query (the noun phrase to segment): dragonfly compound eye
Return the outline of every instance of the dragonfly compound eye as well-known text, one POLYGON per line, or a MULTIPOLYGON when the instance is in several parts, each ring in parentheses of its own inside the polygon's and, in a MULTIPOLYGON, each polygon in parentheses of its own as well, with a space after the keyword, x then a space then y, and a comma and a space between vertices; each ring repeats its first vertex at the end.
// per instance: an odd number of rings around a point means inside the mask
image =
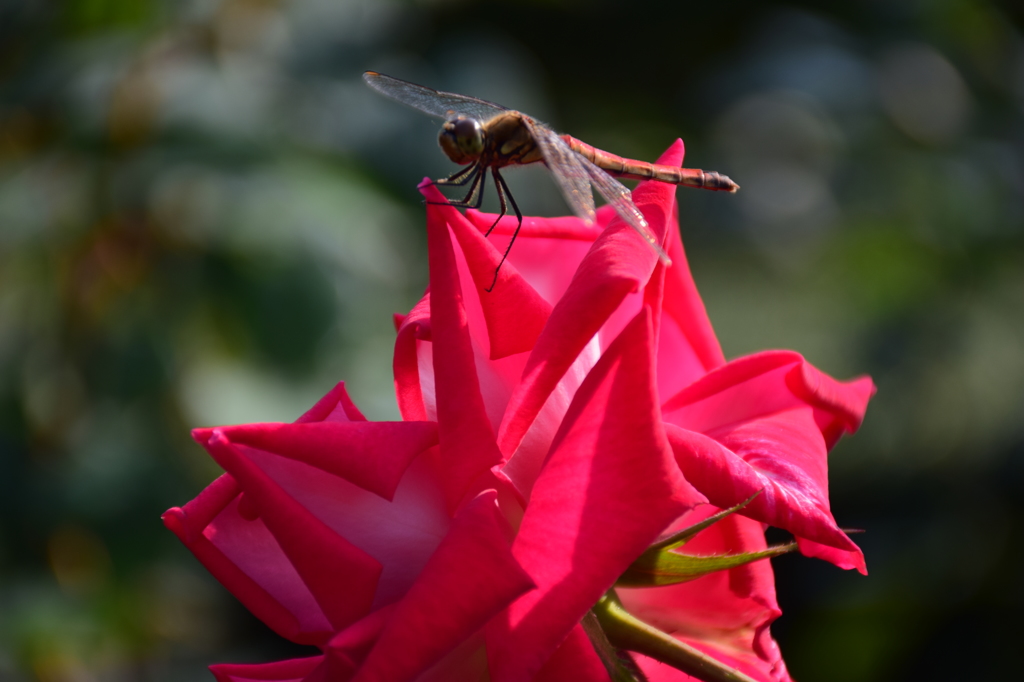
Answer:
POLYGON ((439 137, 439 141, 443 150, 452 161, 462 164, 471 162, 478 158, 483 150, 484 145, 482 128, 478 120, 466 117, 460 116, 447 121, 444 125, 439 137))

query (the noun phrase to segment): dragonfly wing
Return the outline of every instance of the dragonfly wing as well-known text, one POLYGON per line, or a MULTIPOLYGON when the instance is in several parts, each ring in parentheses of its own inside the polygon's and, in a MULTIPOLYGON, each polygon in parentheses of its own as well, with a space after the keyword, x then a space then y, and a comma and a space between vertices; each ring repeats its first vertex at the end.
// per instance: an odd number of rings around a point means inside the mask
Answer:
POLYGON ((480 99, 457 94, 439 91, 372 71, 367 71, 362 76, 367 85, 381 94, 429 115, 446 120, 450 119, 454 115, 463 115, 483 121, 488 120, 500 113, 507 111, 505 107, 480 99))
POLYGON ((588 174, 590 180, 601 195, 630 226, 652 247, 666 266, 671 264, 671 260, 660 244, 656 236, 652 233, 644 216, 632 201, 630 190, 599 167, 583 157, 573 153, 588 174))
POLYGON ((593 223, 595 216, 595 207, 591 190, 591 183, 620 216, 650 245, 665 265, 670 265, 671 261, 650 229, 643 215, 632 201, 630 191, 600 168, 571 149, 565 141, 549 128, 524 115, 523 119, 540 148, 546 164, 552 173, 574 213, 585 220, 593 223))
POLYGON ((588 171, 582 163, 584 159, 574 152, 554 131, 524 115, 523 120, 540 149, 545 162, 566 199, 570 207, 576 215, 589 223, 594 223, 596 213, 588 171))

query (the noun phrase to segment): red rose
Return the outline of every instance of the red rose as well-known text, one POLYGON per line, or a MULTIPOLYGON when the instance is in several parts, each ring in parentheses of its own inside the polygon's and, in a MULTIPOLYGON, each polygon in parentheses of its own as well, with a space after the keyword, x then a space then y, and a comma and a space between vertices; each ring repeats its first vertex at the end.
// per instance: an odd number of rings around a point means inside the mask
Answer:
MULTIPOLYGON (((665 269, 648 246, 604 208, 590 228, 575 218, 527 219, 492 293, 486 293, 513 224, 504 220, 489 241, 482 236, 493 217, 429 205, 430 292, 398 325, 394 376, 403 422, 367 422, 339 385, 295 424, 263 424, 198 430, 194 435, 227 472, 184 508, 167 511, 165 522, 225 586, 282 636, 322 648, 320 656, 257 666, 213 666, 219 680, 518 680, 609 679, 579 621, 661 532, 763 492, 747 508, 704 531, 686 549, 740 552, 764 548, 762 521, 793 531, 804 552, 863 569, 861 553, 836 526, 827 507, 826 446, 858 426, 872 388, 868 379, 845 385, 824 377, 794 353, 765 353, 725 364, 689 274, 675 224, 674 187, 644 182, 633 195, 655 234, 667 235, 674 265, 665 269)), ((673 587, 621 590, 623 602, 636 614, 758 680, 789 679, 767 627, 778 614, 770 564, 760 562, 673 587)), ((688 679, 684 674, 639 656, 640 665, 657 679, 688 679)), ((660 163, 680 163, 683 145, 676 143, 660 163)), ((423 186, 429 200, 441 200, 433 186, 423 186)))

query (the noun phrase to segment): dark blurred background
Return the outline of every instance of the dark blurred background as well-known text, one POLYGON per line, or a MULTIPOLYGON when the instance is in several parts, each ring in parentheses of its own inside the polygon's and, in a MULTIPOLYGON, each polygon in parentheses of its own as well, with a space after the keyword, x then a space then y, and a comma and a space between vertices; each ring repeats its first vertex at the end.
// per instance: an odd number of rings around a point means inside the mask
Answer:
MULTIPOLYGON (((871 574, 866 578, 794 555, 775 560, 783 616, 773 628, 795 677, 802 681, 1010 679, 1020 673, 1024 602, 1024 25, 1020 4, 990 0, 861 0, 846 2, 518 2, 327 0, 0 0, 0 680, 56 682, 204 680, 209 662, 268 660, 295 652, 244 611, 160 525, 160 512, 191 499, 219 471, 187 434, 193 426, 294 418, 341 378, 371 419, 396 418, 391 379, 392 312, 408 310, 426 284, 422 211, 415 183, 453 170, 436 146, 437 123, 371 93, 359 78, 365 68, 520 108, 577 137, 620 154, 653 159, 678 136, 686 139, 688 165, 726 172, 744 187, 736 197, 680 189, 682 229, 698 284, 728 357, 772 347, 794 348, 838 378, 869 372, 880 387, 860 434, 840 444, 831 458, 833 510, 841 525, 860 528, 871 574)), ((520 169, 509 180, 524 211, 555 216, 566 210, 544 169, 520 169)))

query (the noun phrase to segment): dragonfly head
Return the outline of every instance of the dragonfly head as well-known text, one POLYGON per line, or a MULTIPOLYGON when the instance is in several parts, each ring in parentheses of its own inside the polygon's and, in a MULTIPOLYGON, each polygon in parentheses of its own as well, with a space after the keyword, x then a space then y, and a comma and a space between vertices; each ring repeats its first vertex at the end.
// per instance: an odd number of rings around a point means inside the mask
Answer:
POLYGON ((466 164, 474 161, 482 154, 484 147, 484 135, 482 126, 478 120, 464 116, 455 116, 445 123, 439 136, 439 142, 442 149, 453 162, 460 164, 466 164))

